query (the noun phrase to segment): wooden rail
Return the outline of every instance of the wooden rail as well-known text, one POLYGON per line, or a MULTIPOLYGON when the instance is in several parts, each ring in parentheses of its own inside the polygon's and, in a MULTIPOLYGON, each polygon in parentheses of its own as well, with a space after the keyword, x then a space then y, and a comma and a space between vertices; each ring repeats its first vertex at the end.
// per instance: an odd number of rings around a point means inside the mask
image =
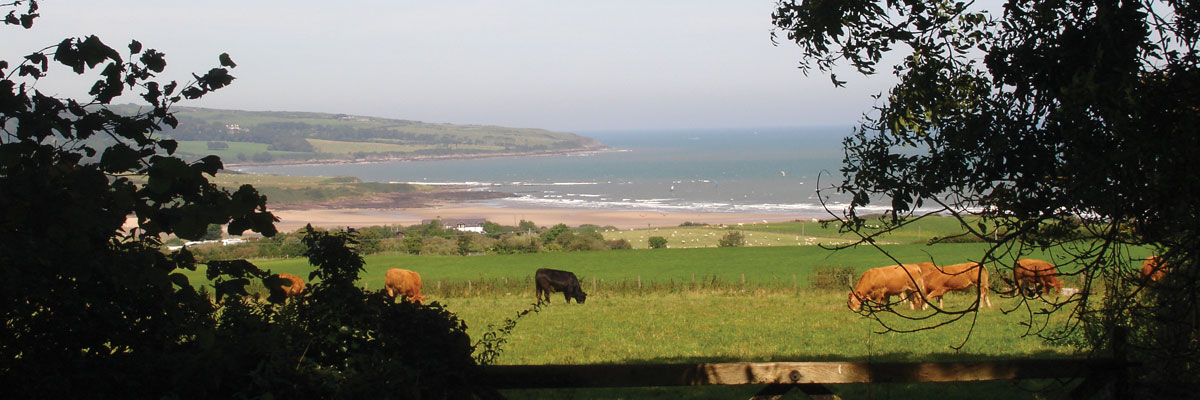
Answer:
POLYGON ((617 365, 498 365, 485 367, 488 383, 499 389, 683 386, 714 385, 768 385, 754 399, 776 398, 792 389, 799 389, 816 398, 838 398, 821 385, 828 384, 917 382, 948 382, 1085 377, 1096 379, 1113 375, 1130 367, 1128 363, 1114 359, 1098 360, 1015 360, 972 362, 792 362, 617 365))

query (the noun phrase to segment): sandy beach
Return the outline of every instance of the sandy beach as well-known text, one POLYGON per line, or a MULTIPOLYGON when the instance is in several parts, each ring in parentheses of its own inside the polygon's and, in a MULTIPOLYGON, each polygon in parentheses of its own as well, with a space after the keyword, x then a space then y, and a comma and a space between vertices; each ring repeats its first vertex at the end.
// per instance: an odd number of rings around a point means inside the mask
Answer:
POLYGON ((280 220, 276 225, 281 232, 288 232, 303 228, 307 223, 319 227, 332 228, 361 227, 377 225, 413 225, 429 219, 454 219, 481 218, 503 225, 515 225, 522 220, 532 221, 540 226, 551 226, 561 223, 571 226, 590 224, 615 227, 624 229, 677 226, 685 222, 723 224, 781 222, 813 217, 792 214, 732 213, 623 211, 613 210, 508 208, 468 203, 461 203, 419 208, 364 208, 272 210, 280 220))

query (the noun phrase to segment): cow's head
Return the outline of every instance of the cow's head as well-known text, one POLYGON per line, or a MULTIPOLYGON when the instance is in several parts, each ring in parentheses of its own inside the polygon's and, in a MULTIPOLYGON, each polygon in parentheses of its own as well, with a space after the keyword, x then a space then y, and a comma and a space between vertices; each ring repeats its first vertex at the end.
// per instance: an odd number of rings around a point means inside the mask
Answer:
POLYGON ((848 305, 849 309, 856 312, 860 310, 862 305, 862 300, 853 290, 849 294, 848 305))
POLYGON ((578 304, 582 304, 585 302, 587 294, 579 288, 575 288, 574 292, 572 296, 576 301, 578 304))

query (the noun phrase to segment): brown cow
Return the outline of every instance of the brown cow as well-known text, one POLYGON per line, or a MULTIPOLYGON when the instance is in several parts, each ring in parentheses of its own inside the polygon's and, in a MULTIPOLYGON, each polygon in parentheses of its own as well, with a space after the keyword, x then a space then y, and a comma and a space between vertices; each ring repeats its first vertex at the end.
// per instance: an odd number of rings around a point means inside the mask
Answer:
POLYGON ((306 286, 304 280, 298 276, 286 273, 280 273, 276 276, 281 279, 285 279, 291 282, 290 286, 288 285, 280 285, 287 299, 293 298, 301 295, 304 291, 306 286))
POLYGON ((1144 279, 1150 282, 1159 282, 1164 278, 1168 268, 1166 264, 1161 261, 1158 256, 1150 256, 1145 259, 1141 268, 1141 274, 1144 279))
MULTIPOLYGON (((870 269, 864 272, 855 288, 849 294, 848 305, 851 310, 856 311, 860 310, 862 303, 868 300, 881 304, 889 304, 891 295, 906 295, 910 301, 910 308, 915 309, 921 302, 921 293, 924 293, 924 281, 921 274, 922 264, 903 264, 870 269)), ((931 263, 921 263, 931 265, 931 263)))
POLYGON ((417 303, 423 302, 426 298, 421 295, 422 282, 418 273, 409 270, 396 268, 391 268, 386 272, 385 279, 385 287, 389 297, 395 298, 398 295, 402 295, 407 296, 417 303))
POLYGON ((1028 259, 1019 259, 1014 267, 1014 282, 1019 290, 1024 293, 1024 284, 1028 283, 1033 285, 1035 292, 1040 285, 1042 294, 1049 293, 1052 287, 1061 294, 1062 288, 1062 282, 1057 278, 1058 274, 1056 266, 1048 262, 1042 260, 1028 259))
POLYGON ((924 279, 926 299, 938 298, 939 308, 943 307, 943 296, 946 292, 965 290, 972 286, 976 286, 981 299, 990 309, 992 305, 988 296, 989 288, 988 270, 979 262, 971 262, 938 267, 931 263, 922 263, 922 275, 924 279))

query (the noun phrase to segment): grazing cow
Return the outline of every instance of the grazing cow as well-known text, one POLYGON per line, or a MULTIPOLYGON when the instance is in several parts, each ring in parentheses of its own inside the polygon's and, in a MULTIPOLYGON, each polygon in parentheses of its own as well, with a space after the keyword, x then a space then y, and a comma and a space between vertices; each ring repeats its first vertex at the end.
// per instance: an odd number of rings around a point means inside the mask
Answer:
POLYGON ((1149 282, 1159 282, 1164 278, 1167 271, 1167 265, 1160 260, 1158 256, 1150 256, 1145 259, 1141 268, 1141 274, 1143 278, 1149 282))
POLYGON ((1049 293, 1052 288, 1061 293, 1062 289, 1062 282, 1057 278, 1058 274, 1056 266, 1046 261, 1031 259, 1019 259, 1014 267, 1014 282, 1019 290, 1024 294, 1025 284, 1032 284, 1035 293, 1039 292, 1042 294, 1049 293))
POLYGON ((943 307, 943 295, 949 291, 958 291, 965 290, 972 286, 976 286, 981 299, 986 303, 987 307, 992 308, 988 295, 989 289, 988 271, 981 263, 971 262, 942 267, 938 267, 930 263, 922 263, 922 275, 924 279, 926 299, 938 298, 939 308, 943 307))
POLYGON ((905 264, 888 266, 870 269, 864 272, 854 289, 849 294, 848 305, 851 310, 859 311, 863 302, 869 300, 881 304, 889 304, 891 295, 905 295, 910 301, 910 308, 915 309, 921 302, 921 295, 924 291, 924 280, 921 274, 922 267, 927 264, 932 268, 932 263, 923 263, 919 264, 905 264))
POLYGON ((584 304, 587 295, 581 288, 580 284, 575 274, 573 272, 543 268, 539 268, 535 274, 535 297, 537 300, 537 304, 542 304, 543 294, 547 304, 550 304, 550 294, 553 292, 563 292, 568 305, 573 297, 578 304, 584 304))
POLYGON ((427 299, 421 295, 422 281, 419 274, 409 270, 396 268, 392 268, 386 271, 385 280, 385 287, 389 297, 395 298, 398 295, 407 296, 415 302, 420 303, 427 299))
POLYGON ((281 285, 281 287, 287 299, 288 299, 300 296, 304 291, 306 286, 304 280, 298 276, 286 273, 280 273, 276 276, 281 279, 286 279, 292 283, 289 285, 281 285))

